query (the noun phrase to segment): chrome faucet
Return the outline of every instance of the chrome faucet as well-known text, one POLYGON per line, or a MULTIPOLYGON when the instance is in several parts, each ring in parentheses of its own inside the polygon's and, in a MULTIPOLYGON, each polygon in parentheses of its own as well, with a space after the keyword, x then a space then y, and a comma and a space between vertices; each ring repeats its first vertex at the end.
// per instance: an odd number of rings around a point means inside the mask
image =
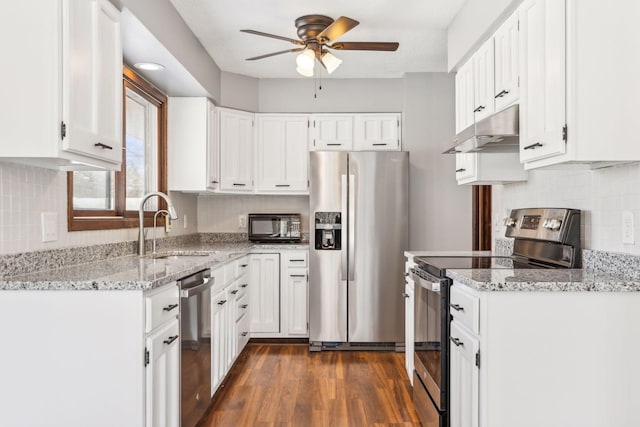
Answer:
POLYGON ((146 255, 145 239, 144 234, 144 205, 148 199, 154 196, 158 196, 166 201, 168 214, 171 220, 175 220, 179 218, 178 217, 174 206, 172 202, 169 197, 165 194, 161 192, 153 192, 148 194, 143 197, 140 203, 139 210, 139 222, 138 255, 146 255))

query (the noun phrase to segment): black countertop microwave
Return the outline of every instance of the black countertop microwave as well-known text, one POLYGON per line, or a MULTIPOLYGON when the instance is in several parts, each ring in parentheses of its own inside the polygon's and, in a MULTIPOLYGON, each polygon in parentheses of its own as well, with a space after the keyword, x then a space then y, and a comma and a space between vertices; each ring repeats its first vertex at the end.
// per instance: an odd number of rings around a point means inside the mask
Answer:
POLYGON ((297 243, 301 241, 301 218, 300 214, 291 213, 281 214, 257 213, 248 215, 248 233, 250 241, 264 243, 297 243))

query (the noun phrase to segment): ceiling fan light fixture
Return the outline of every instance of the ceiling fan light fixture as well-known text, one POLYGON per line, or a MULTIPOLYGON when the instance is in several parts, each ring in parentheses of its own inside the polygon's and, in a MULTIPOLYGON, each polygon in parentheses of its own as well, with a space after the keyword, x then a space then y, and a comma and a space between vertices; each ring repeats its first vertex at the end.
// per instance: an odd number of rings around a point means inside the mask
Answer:
POLYGON ((340 65, 343 61, 335 56, 329 52, 325 52, 322 56, 322 62, 326 68, 328 73, 330 74, 334 72, 340 65))
POLYGON ((313 77, 314 73, 314 71, 313 67, 309 68, 303 68, 299 66, 296 69, 297 72, 302 75, 306 77, 313 77))
POLYGON ((312 71, 314 67, 315 58, 315 54, 313 50, 307 48, 297 56, 296 61, 298 68, 312 71))

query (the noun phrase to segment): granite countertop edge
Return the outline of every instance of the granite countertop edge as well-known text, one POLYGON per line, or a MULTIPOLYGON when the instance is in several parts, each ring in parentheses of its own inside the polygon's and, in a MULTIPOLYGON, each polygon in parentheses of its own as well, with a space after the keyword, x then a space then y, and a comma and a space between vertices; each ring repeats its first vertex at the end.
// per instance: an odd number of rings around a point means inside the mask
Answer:
POLYGON ((161 252, 162 255, 180 255, 174 261, 164 260, 165 272, 158 276, 144 272, 155 267, 158 259, 151 256, 126 255, 105 260, 67 266, 57 269, 0 278, 0 291, 144 291, 158 288, 206 268, 218 267, 251 253, 258 253, 266 251, 303 250, 310 248, 308 243, 290 244, 256 244, 249 242, 229 243, 212 243, 169 247, 161 252), (94 273, 96 277, 89 277, 94 273))

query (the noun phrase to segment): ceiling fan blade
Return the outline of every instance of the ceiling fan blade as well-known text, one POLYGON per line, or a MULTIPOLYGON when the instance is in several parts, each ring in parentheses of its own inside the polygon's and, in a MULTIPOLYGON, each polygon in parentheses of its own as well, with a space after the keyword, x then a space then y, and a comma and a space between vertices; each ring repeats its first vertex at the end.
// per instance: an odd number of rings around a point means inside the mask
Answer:
POLYGON ((306 49, 303 47, 300 48, 290 49, 271 53, 258 56, 245 59, 248 61, 256 60, 265 58, 282 54, 292 52, 297 52, 306 49))
POLYGON ((360 22, 347 17, 341 16, 319 34, 315 37, 320 41, 325 41, 330 42, 338 38, 358 25, 360 22))
POLYGON ((395 42, 338 42, 326 47, 337 50, 358 50, 381 51, 395 51, 399 48, 399 43, 395 42))
POLYGON ((258 31, 254 30, 246 29, 242 29, 241 32, 257 35, 272 38, 286 41, 299 45, 305 45, 303 44, 305 43, 300 40, 290 38, 282 36, 275 35, 258 31))

